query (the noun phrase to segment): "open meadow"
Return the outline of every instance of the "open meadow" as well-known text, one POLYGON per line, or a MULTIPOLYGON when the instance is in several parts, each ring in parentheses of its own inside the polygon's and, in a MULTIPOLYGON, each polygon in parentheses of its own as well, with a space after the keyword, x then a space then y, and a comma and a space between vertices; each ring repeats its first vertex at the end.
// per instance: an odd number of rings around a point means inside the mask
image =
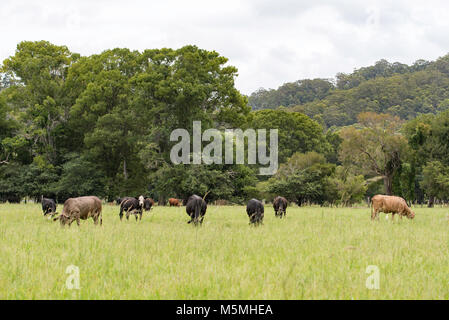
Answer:
MULTIPOLYGON (((412 220, 395 218, 394 224, 381 213, 379 221, 370 221, 370 208, 322 208, 318 207, 288 208, 286 220, 275 219, 272 207, 266 205, 264 225, 256 228, 249 225, 244 206, 209 206, 202 227, 194 227, 185 223, 189 220, 184 207, 154 207, 149 213, 145 212, 141 222, 136 222, 133 216, 120 222, 118 215, 119 206, 103 205, 103 226, 94 226, 92 219, 81 221, 80 229, 74 221, 71 227, 60 228, 59 223, 44 218, 39 204, 0 204, 0 299, 449 299, 449 241, 448 208, 412 208, 417 216, 412 220), (71 290, 66 287, 66 268, 71 265, 79 267, 80 288, 71 290), (366 282, 368 277, 367 268, 370 264, 379 267, 379 289, 367 289, 366 282)), ((62 212, 62 205, 58 205, 58 212, 62 212)))

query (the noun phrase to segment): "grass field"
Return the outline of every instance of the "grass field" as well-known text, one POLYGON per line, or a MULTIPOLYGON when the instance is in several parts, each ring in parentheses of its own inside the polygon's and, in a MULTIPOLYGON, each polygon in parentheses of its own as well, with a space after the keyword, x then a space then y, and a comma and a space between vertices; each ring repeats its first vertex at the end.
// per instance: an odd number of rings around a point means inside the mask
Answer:
POLYGON ((150 213, 144 213, 143 220, 136 223, 133 217, 120 223, 117 206, 103 205, 103 227, 95 226, 92 220, 82 221, 80 229, 74 222, 71 228, 60 228, 59 223, 43 218, 40 204, 0 204, 0 299, 449 299, 449 227, 447 219, 449 208, 414 208, 417 217, 413 220, 398 219, 393 223, 381 214, 379 221, 371 222, 368 208, 321 208, 317 207, 289 208, 285 220, 275 219, 272 207, 266 206, 264 225, 258 228, 250 227, 244 207, 227 207, 209 206, 203 226, 198 228, 186 224, 188 218, 184 208, 155 207, 150 213), (70 264, 79 267, 80 290, 68 290, 66 269, 70 264), (369 265, 378 266, 380 273, 380 288, 376 290, 367 289, 366 280, 371 275, 365 272, 369 265))

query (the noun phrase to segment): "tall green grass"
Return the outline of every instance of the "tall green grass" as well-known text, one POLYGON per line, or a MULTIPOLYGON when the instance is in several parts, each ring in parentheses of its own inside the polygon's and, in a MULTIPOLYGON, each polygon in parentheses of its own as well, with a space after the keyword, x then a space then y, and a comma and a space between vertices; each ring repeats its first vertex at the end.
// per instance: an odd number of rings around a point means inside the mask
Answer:
POLYGON ((22 205, 0 204, 0 299, 449 299, 449 242, 447 208, 413 208, 417 215, 414 220, 398 219, 393 223, 381 214, 379 221, 371 222, 369 208, 288 208, 286 220, 275 219, 272 207, 266 207, 264 225, 257 228, 249 226, 245 207, 225 207, 209 206, 203 226, 197 228, 187 224, 188 218, 184 208, 155 207, 150 213, 145 213, 141 222, 136 222, 133 216, 120 222, 117 206, 103 205, 103 226, 94 226, 92 220, 82 221, 81 227, 61 228, 58 223, 44 218, 40 206, 32 204, 22 205), (374 264, 380 269, 380 290, 366 289, 366 267, 374 264), (70 265, 78 266, 80 271, 80 290, 69 290, 66 286, 66 268, 70 265))

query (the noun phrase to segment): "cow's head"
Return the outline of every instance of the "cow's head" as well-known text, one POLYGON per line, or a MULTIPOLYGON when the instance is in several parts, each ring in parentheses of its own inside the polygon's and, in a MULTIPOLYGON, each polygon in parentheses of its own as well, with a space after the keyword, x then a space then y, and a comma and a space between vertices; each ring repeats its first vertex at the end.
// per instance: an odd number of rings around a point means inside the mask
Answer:
POLYGON ((412 219, 415 217, 415 213, 413 211, 409 210, 407 213, 407 218, 412 219))
POLYGON ((58 214, 57 212, 53 210, 48 210, 50 211, 46 211, 44 214, 44 216, 48 216, 46 215, 50 216, 48 217, 49 219, 53 217, 58 214))
POLYGON ((144 202, 145 200, 143 196, 142 195, 138 197, 140 198, 138 198, 140 207, 143 207, 144 206, 144 202))
MULTIPOLYGON (((70 217, 64 213, 63 213, 58 216, 54 218, 53 217, 53 221, 59 220, 61 225, 62 226, 63 226, 68 223, 70 222, 70 217)), ((55 215, 57 214, 56 212, 55 215)))

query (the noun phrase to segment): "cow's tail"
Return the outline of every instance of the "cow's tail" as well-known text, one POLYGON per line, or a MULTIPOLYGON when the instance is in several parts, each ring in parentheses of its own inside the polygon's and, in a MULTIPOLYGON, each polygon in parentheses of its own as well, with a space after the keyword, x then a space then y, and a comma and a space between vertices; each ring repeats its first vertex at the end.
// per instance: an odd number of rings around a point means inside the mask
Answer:
POLYGON ((194 214, 194 225, 196 225, 198 224, 201 210, 201 202, 197 200, 195 203, 194 214))
POLYGON ((119 215, 120 219, 122 219, 123 213, 123 208, 124 206, 123 205, 125 200, 123 200, 120 204, 120 211, 119 215))
POLYGON ((258 213, 257 216, 257 223, 260 224, 262 223, 262 209, 259 207, 258 206, 257 213, 258 213))

